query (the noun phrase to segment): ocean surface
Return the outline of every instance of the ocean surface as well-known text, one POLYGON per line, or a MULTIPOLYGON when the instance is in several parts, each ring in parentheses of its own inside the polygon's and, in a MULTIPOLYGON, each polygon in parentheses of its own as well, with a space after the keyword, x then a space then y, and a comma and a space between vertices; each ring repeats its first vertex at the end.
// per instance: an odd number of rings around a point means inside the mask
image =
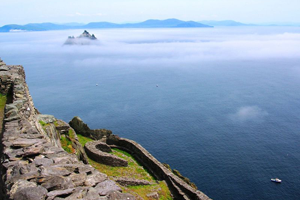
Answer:
POLYGON ((83 30, 36 32, 0 33, 0 57, 8 64, 19 64, 25 67, 27 82, 36 107, 43 113, 53 115, 68 122, 75 116, 79 117, 92 128, 102 128, 111 129, 114 134, 137 141, 160 161, 169 164, 196 183, 199 189, 215 200, 296 200, 300 198, 300 27, 232 27, 234 28, 158 29, 117 29, 87 30, 96 35, 100 42, 90 46, 62 46, 68 35, 78 36, 83 30), (281 184, 272 183, 269 179, 278 177, 283 180, 281 184))

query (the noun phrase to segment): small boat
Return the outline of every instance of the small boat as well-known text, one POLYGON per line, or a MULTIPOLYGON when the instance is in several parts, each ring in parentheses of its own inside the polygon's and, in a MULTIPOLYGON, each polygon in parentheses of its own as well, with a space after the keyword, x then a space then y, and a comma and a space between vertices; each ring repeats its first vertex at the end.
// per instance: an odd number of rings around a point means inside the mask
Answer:
POLYGON ((272 182, 281 183, 283 181, 277 178, 274 179, 271 179, 272 182))
POLYGON ((155 86, 158 87, 158 84, 155 86))
POLYGON ((98 86, 98 84, 95 85, 98 86))

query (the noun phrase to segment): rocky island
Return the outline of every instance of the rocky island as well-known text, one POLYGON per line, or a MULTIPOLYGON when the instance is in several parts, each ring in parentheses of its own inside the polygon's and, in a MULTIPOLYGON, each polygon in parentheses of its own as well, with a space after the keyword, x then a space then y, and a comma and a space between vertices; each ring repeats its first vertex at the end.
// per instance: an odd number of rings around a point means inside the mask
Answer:
POLYGON ((79 36, 78 37, 70 36, 68 38, 65 42, 64 44, 67 45, 85 45, 96 44, 94 43, 98 40, 97 39, 94 34, 91 35, 88 31, 84 30, 84 32, 79 36))
POLYGON ((171 170, 168 166, 161 163, 139 144, 131 140, 118 137, 109 130, 101 129, 91 130, 79 117, 75 117, 68 123, 57 119, 53 116, 41 114, 35 107, 25 80, 24 68, 19 65, 8 66, 0 59, 0 124, 1 132, 0 155, 1 159, 0 170, 1 175, 0 184, 0 199, 6 200, 10 199, 21 200, 59 200, 64 199, 111 200, 152 199, 207 200, 211 199, 200 191, 176 170, 171 170))

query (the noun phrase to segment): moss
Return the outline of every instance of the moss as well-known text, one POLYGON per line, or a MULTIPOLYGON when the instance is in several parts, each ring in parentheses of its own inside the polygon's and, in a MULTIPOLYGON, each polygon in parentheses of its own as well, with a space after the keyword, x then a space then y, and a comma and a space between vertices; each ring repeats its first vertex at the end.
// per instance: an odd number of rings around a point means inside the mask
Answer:
POLYGON ((182 175, 181 174, 178 170, 174 169, 172 171, 173 173, 184 181, 195 189, 197 189, 197 186, 192 182, 191 182, 189 178, 185 177, 182 175))
POLYGON ((165 167, 171 171, 172 171, 172 170, 169 164, 165 163, 162 163, 165 167))
POLYGON ((55 121, 52 123, 56 126, 55 127, 59 126, 58 122, 56 121, 55 121))
POLYGON ((47 125, 48 124, 43 121, 41 119, 39 122, 43 127, 47 125))

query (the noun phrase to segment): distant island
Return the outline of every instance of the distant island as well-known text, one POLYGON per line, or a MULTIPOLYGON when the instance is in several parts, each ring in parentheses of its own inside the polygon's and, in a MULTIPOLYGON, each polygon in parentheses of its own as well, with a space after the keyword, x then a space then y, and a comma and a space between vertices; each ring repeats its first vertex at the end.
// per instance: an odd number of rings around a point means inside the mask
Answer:
POLYGON ((119 24, 107 22, 92 22, 87 24, 69 23, 65 24, 43 23, 32 23, 24 25, 11 24, 0 27, 0 32, 4 32, 25 31, 42 31, 57 30, 80 29, 91 29, 114 28, 211 28, 214 26, 207 25, 199 22, 191 21, 184 21, 176 19, 157 20, 151 19, 146 21, 138 23, 133 23, 119 24))
POLYGON ((84 32, 79 36, 75 38, 74 36, 69 36, 65 43, 63 44, 66 45, 89 45, 95 42, 94 41, 98 40, 97 39, 94 34, 91 35, 88 31, 84 30, 84 32))

